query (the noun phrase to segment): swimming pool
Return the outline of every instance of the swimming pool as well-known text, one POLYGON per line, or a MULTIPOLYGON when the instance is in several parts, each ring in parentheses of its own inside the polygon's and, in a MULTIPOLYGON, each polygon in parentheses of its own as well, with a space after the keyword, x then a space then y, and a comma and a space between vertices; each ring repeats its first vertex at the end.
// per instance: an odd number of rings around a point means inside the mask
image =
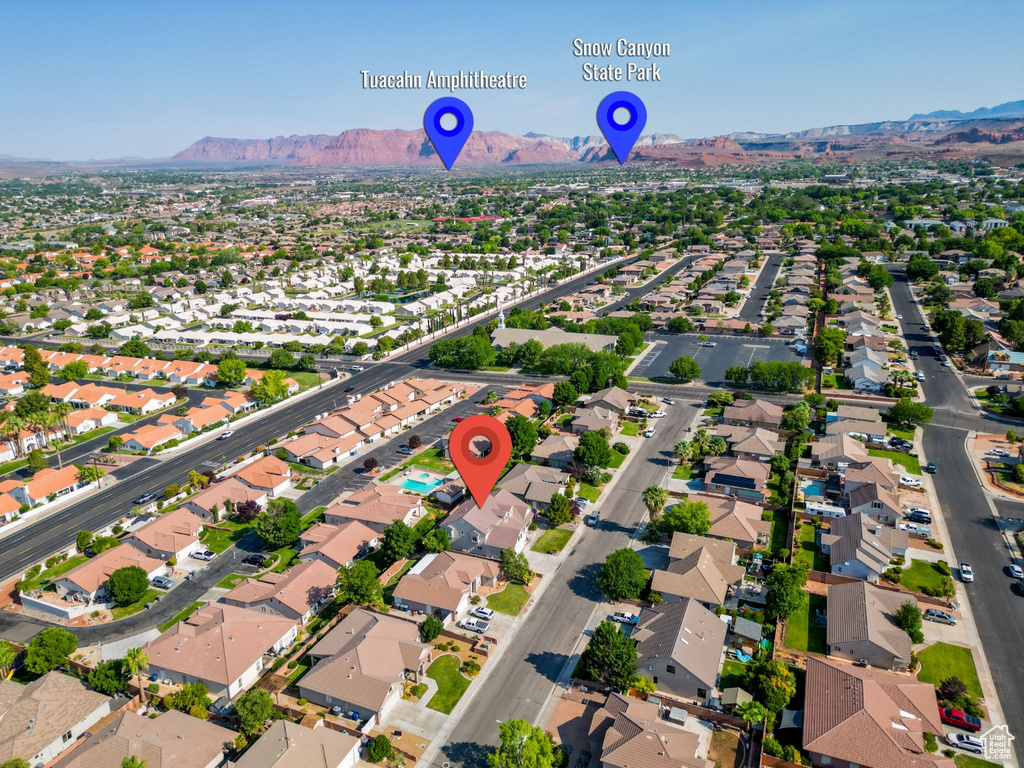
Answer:
POLYGON ((421 473, 416 476, 405 479, 399 484, 408 490, 424 495, 428 495, 441 485, 443 481, 427 473, 421 473))

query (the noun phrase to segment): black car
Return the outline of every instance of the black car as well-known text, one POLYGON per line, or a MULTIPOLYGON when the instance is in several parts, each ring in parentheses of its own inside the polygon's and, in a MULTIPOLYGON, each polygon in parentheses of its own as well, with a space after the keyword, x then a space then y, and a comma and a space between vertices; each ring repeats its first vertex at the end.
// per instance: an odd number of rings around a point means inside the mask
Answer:
POLYGON ((248 565, 253 565, 257 567, 262 567, 266 561, 266 556, 259 554, 252 554, 245 557, 241 562, 248 565))
POLYGON ((911 522, 926 524, 931 524, 932 520, 931 516, 922 512, 910 512, 905 515, 905 519, 911 522))
POLYGON ((145 493, 133 500, 133 504, 137 505, 141 505, 146 504, 154 500, 156 496, 155 493, 145 493))
POLYGON ((346 388, 343 391, 347 393, 353 391, 355 388, 352 386, 350 386, 346 388))

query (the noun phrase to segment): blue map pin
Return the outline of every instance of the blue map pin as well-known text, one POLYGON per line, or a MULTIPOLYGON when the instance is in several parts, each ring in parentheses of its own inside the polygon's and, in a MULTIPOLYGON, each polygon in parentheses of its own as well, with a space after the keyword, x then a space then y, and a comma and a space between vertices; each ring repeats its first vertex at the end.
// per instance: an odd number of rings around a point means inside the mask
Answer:
POLYGON ((473 115, 467 104, 458 98, 444 97, 435 101, 428 106, 424 116, 424 128, 434 147, 447 169, 450 170, 465 144, 473 129, 473 115), (440 120, 446 115, 453 115, 457 123, 452 129, 445 129, 440 120))
POLYGON ((645 106, 641 99, 631 92, 619 91, 610 94, 603 99, 597 110, 597 121, 605 137, 620 163, 624 164, 646 124, 647 114, 645 106), (629 118, 623 123, 616 122, 614 115, 617 109, 625 109, 629 114, 629 118))

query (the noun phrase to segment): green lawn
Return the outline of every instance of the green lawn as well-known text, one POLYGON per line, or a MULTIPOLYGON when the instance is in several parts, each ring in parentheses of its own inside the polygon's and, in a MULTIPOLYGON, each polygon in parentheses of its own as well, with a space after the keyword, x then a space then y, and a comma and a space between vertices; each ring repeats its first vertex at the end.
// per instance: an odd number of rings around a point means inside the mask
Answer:
POLYGON ((691 480, 693 476, 692 464, 687 463, 677 465, 673 471, 673 479, 684 480, 691 480))
POLYGON ((217 588, 228 589, 232 589, 248 577, 242 574, 233 573, 226 576, 215 585, 217 588))
POLYGON ((620 467, 625 459, 625 455, 622 454, 617 451, 613 450, 611 452, 611 457, 607 466, 612 469, 616 469, 620 467))
POLYGON ((788 531, 789 523, 786 511, 785 509, 780 508, 773 510, 773 516, 770 540, 769 551, 774 552, 784 549, 788 546, 788 531))
POLYGON ((719 690, 724 690, 731 687, 742 687, 746 672, 745 665, 740 662, 732 660, 726 660, 723 665, 720 683, 719 690))
POLYGON ((806 652, 824 654, 826 650, 826 628, 814 626, 814 609, 826 611, 826 598, 821 595, 806 594, 800 606, 790 617, 786 624, 786 634, 785 643, 787 647, 806 652))
POLYGON ((531 596, 524 586, 510 582, 502 592, 493 594, 487 597, 487 606, 497 612, 512 616, 517 616, 531 596))
POLYGON ((432 447, 424 450, 402 465, 405 467, 415 465, 439 471, 447 474, 455 470, 454 464, 449 460, 445 458, 442 450, 436 447, 432 447))
POLYGON ((433 662, 426 672, 427 676, 435 680, 438 686, 438 691, 427 704, 428 708, 445 713, 450 714, 472 682, 460 672, 461 663, 459 657, 445 654, 433 662))
POLYGON ((925 587, 931 587, 937 589, 941 587, 942 579, 947 575, 938 568, 936 564, 924 561, 914 560, 909 568, 905 568, 901 575, 900 584, 910 590, 923 592, 925 587))
POLYGON ((812 570, 824 572, 828 570, 828 561, 815 544, 815 530, 813 526, 805 524, 801 528, 799 536, 797 550, 794 556, 795 562, 803 562, 812 570))
POLYGON ((906 429, 890 424, 888 428, 888 433, 892 435, 912 442, 915 438, 916 432, 916 427, 911 427, 910 429, 906 429))
POLYGON ((293 564, 299 553, 297 549, 290 546, 273 551, 278 555, 278 562, 269 569, 274 573, 281 573, 293 564))
POLYGON ((627 421, 623 423, 620 431, 622 436, 635 436, 639 434, 639 424, 636 422, 627 421))
POLYGON ((561 551, 573 535, 573 531, 569 529, 553 528, 544 532, 537 541, 531 548, 533 551, 545 554, 555 554, 561 551))
POLYGON ((219 554, 227 550, 244 536, 247 529, 226 530, 220 529, 206 528, 200 535, 200 539, 207 548, 219 554))
POLYGON ((324 520, 324 513, 327 507, 320 506, 314 509, 302 517, 301 524, 303 531, 324 520))
POLYGON ((1003 764, 985 760, 974 756, 960 753, 956 755, 954 759, 957 768, 1002 768, 1003 764))
POLYGON ((869 456, 874 456, 887 458, 891 459, 894 465, 903 466, 909 473, 917 475, 922 475, 919 461, 916 457, 900 452, 869 449, 868 452, 869 456))
POLYGON ((6 474, 22 468, 23 467, 27 466, 28 462, 27 458, 25 459, 18 459, 0 465, 0 475, 6 474))
POLYGON ((149 588, 138 601, 126 606, 113 608, 112 613, 114 620, 122 619, 135 614, 145 609, 147 603, 152 602, 161 592, 153 588, 149 588))
POLYGON ((57 579, 64 574, 85 562, 88 558, 83 554, 71 557, 49 569, 45 569, 34 579, 21 582, 19 589, 23 592, 30 592, 34 591, 48 581, 51 582, 57 579))
POLYGON ((320 381, 319 375, 314 372, 287 372, 286 377, 292 379, 298 383, 302 391, 318 385, 320 381))
POLYGON ((722 417, 724 411, 724 407, 720 406, 711 407, 704 410, 704 415, 710 418, 715 419, 722 417))
POLYGON ((394 591, 402 577, 413 567, 417 561, 415 557, 407 561, 403 567, 392 577, 384 587, 383 593, 385 605, 391 605, 392 597, 394 591))
POLYGON ((965 683, 971 695, 982 697, 982 692, 971 649, 939 642, 932 645, 918 653, 921 669, 917 679, 938 686, 945 679, 955 676, 965 683))
POLYGON ((202 606, 206 604, 200 601, 196 601, 181 611, 169 620, 163 623, 158 626, 159 631, 163 632, 173 626, 178 622, 186 619, 202 606))
POLYGON ((580 483, 577 487, 576 493, 577 495, 586 499, 591 503, 595 503, 600 495, 601 491, 597 488, 586 483, 580 483))
POLYGON ((311 666, 308 656, 302 658, 294 669, 288 671, 289 685, 294 686, 302 676, 303 676, 310 670, 311 666))

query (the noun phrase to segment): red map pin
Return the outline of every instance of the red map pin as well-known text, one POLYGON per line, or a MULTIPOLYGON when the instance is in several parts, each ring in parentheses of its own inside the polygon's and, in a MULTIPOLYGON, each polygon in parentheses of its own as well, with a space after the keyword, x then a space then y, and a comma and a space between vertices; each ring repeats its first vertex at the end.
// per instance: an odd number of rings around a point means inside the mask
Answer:
POLYGON ((455 426, 450 437, 449 452, 457 469, 478 507, 483 507, 489 495, 511 456, 512 442, 506 427, 494 417, 478 414, 465 419, 455 426), (480 448, 485 442, 489 442, 490 448, 485 455, 480 455, 480 448))

